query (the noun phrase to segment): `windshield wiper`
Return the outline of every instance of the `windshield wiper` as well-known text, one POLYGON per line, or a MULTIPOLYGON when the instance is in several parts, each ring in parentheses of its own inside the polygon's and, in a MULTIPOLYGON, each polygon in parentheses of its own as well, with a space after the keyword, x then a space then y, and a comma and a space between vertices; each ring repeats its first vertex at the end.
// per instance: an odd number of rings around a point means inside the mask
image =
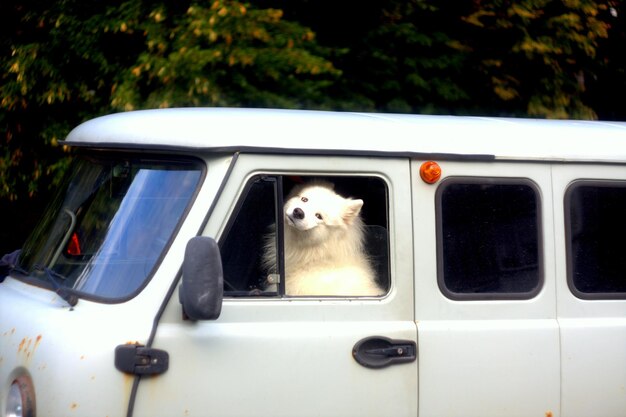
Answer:
POLYGON ((64 281, 68 278, 60 274, 47 267, 43 267, 39 265, 35 265, 34 268, 36 270, 43 271, 48 281, 51 283, 55 290, 55 293, 65 301, 70 307, 74 307, 78 302, 79 298, 78 296, 79 292, 71 288, 61 285, 56 279, 60 279, 64 281))

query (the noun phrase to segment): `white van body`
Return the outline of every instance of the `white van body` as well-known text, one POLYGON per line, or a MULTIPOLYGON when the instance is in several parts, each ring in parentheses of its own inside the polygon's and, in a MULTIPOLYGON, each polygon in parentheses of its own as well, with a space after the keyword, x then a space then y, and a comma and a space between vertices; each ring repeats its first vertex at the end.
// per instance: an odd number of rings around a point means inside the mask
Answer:
POLYGON ((18 262, 0 285, 0 415, 61 416, 421 416, 527 416, 550 417, 624 416, 626 405, 626 269, 618 271, 626 246, 619 208, 626 185, 626 123, 233 109, 171 109, 122 113, 94 119, 75 128, 64 141, 86 162, 77 166, 65 194, 23 249, 18 262), (256 225, 256 216, 282 220, 281 200, 290 182, 322 177, 346 188, 346 194, 364 199, 364 221, 379 230, 381 280, 386 291, 379 296, 288 296, 281 285, 274 293, 240 277, 243 262, 262 256, 251 244, 268 224, 256 225), (219 245, 222 259, 203 266, 223 274, 224 285, 214 299, 218 313, 194 318, 184 300, 200 291, 182 288, 194 264, 185 254, 188 242, 196 236, 212 237, 219 245), (429 184, 420 175, 423 162, 436 161, 442 175, 429 184), (598 243, 599 231, 611 236, 609 246, 598 243), (136 249, 142 254, 134 257, 121 254, 136 249), (150 234, 150 240, 129 244, 150 234))

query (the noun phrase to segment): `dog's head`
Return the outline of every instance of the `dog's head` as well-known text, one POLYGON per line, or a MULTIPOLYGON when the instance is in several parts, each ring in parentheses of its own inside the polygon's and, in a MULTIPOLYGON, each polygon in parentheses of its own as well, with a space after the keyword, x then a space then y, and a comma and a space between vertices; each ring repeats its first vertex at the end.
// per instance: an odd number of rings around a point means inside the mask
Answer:
POLYGON ((308 231, 318 233, 323 233, 321 229, 338 228, 343 229, 349 227, 358 216, 363 205, 363 200, 345 198, 334 192, 332 184, 321 182, 314 182, 297 187, 290 193, 284 206, 285 225, 298 231, 308 231))

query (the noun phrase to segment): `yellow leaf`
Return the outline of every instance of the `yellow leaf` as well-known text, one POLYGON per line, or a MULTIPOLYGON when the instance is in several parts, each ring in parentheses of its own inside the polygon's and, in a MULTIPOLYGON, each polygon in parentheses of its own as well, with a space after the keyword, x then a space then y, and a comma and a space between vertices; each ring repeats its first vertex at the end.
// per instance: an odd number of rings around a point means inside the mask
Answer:
POLYGON ((515 3, 513 3, 508 12, 509 16, 516 15, 520 17, 529 19, 533 19, 537 18, 543 14, 543 12, 537 9, 533 14, 533 12, 515 3))
POLYGON ((485 25, 481 22, 481 18, 486 16, 489 17, 495 16, 495 13, 490 11, 479 11, 471 15, 463 18, 464 21, 470 24, 480 27, 485 27, 485 25))
POLYGON ((470 52, 473 50, 470 46, 465 45, 459 41, 457 40, 453 40, 448 42, 447 41, 447 46, 451 48, 459 51, 470 52))
POLYGON ((519 96, 517 90, 509 85, 510 83, 506 81, 496 77, 492 77, 492 82, 494 85, 494 91, 498 97, 506 101, 511 100, 519 96))
POLYGON ((503 60, 493 59, 488 59, 483 61, 484 65, 490 67, 501 67, 503 62, 501 61, 503 60))

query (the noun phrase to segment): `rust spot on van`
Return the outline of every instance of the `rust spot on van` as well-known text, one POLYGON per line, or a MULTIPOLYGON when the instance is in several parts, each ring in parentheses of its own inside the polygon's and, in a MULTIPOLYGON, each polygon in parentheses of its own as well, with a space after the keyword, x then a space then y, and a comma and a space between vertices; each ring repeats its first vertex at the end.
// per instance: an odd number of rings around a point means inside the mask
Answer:
POLYGON ((545 414, 545 417, 553 417, 553 413, 551 411, 547 411, 545 414))
POLYGON ((30 356, 31 352, 32 339, 30 338, 23 338, 18 348, 18 352, 22 352, 28 357, 30 356))
POLYGON ((78 408, 78 404, 77 403, 73 403, 70 405, 70 409, 72 410, 76 410, 74 409, 78 408))
POLYGON ((39 335, 35 338, 35 342, 32 350, 33 354, 39 345, 42 339, 42 335, 39 335))
POLYGON ((42 339, 42 335, 38 335, 34 340, 30 337, 26 337, 22 338, 18 346, 17 351, 18 355, 22 355, 23 359, 29 360, 34 354, 42 339))
POLYGON ((5 331, 3 334, 3 336, 11 336, 15 333, 16 329, 14 328, 13 328, 9 331, 5 331))

